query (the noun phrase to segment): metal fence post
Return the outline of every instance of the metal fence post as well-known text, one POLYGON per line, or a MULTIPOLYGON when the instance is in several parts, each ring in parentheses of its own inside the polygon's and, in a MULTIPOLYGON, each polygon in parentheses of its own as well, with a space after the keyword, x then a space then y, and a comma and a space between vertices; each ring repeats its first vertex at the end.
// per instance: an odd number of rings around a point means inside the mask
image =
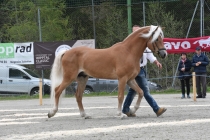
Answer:
POLYGON ((145 2, 143 2, 143 26, 145 26, 145 2))
POLYGON ((200 35, 202 38, 203 34, 203 0, 199 0, 201 1, 200 4, 200 35))
MULTIPOLYGON (((93 26, 93 30, 95 42, 96 42, 96 38, 95 29, 95 17, 94 8, 94 4, 93 0, 92 1, 92 12, 93 26)), ((96 43, 95 44, 96 46, 96 43)))
POLYGON ((190 24, 187 32, 186 38, 188 38, 188 35, 192 24, 193 18, 194 20, 195 13, 197 9, 198 3, 199 5, 199 0, 198 0, 195 8, 194 11, 190 24))
POLYGON ((128 33, 129 35, 132 31, 131 27, 132 25, 131 12, 131 0, 127 0, 127 6, 128 20, 128 33))
MULTIPOLYGON (((38 18, 39 32, 39 40, 41 43, 42 39, 41 27, 40 14, 40 8, 38 8, 38 18)), ((43 85, 44 81, 44 74, 43 67, 41 71, 42 71, 42 92, 44 96, 44 85, 43 87, 44 83, 43 85)))

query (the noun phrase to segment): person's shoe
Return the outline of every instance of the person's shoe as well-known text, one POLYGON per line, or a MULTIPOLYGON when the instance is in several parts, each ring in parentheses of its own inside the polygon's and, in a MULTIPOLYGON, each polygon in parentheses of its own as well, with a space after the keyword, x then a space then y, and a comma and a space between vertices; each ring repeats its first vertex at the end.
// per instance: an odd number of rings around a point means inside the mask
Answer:
POLYGON ((132 114, 129 112, 125 113, 123 114, 125 114, 129 117, 136 117, 136 116, 135 112, 134 114, 132 114))
POLYGON ((187 98, 191 98, 190 95, 187 95, 187 98))
POLYGON ((207 98, 204 96, 202 96, 202 98, 207 98))
POLYGON ((196 96, 196 98, 202 98, 202 96, 196 96))
POLYGON ((159 109, 156 113, 157 117, 161 116, 167 109, 163 107, 164 108, 159 108, 159 109))
POLYGON ((185 97, 185 95, 183 93, 181 99, 184 99, 185 97))

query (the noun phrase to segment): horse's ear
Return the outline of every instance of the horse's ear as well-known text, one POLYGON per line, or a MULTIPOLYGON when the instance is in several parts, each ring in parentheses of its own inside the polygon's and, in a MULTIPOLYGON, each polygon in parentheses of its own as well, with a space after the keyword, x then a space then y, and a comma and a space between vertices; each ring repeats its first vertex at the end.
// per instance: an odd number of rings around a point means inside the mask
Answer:
POLYGON ((166 27, 161 27, 162 30, 165 30, 166 27))

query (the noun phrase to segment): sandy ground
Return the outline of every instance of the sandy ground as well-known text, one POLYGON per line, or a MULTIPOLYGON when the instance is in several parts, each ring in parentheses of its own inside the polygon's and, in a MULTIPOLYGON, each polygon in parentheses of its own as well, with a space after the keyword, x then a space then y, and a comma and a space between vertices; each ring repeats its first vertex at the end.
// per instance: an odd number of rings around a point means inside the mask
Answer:
POLYGON ((122 120, 116 115, 118 98, 114 96, 110 97, 84 97, 83 101, 86 113, 92 116, 92 119, 84 119, 80 117, 77 105, 75 98, 64 98, 57 114, 52 118, 48 119, 47 114, 52 105, 49 99, 43 99, 43 105, 39 106, 39 100, 27 100, 5 101, 0 101, 0 140, 19 140, 17 139, 26 140, 71 140, 140 140, 138 139, 147 140, 210 140, 210 95, 205 99, 199 99, 195 102, 191 99, 180 99, 181 95, 179 94, 174 94, 170 95, 153 95, 160 106, 167 107, 167 111, 161 116, 157 118, 155 114, 144 99, 142 100, 141 107, 137 112, 137 117, 127 118, 122 120))

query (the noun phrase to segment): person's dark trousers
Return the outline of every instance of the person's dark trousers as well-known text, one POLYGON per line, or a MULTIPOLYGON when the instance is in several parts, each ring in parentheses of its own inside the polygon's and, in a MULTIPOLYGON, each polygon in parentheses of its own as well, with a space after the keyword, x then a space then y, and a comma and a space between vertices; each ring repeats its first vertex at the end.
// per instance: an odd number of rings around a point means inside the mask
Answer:
MULTIPOLYGON (((144 96, 149 105, 150 105, 155 113, 158 111, 160 107, 157 104, 153 97, 151 96, 148 83, 147 82, 145 70, 141 68, 141 71, 140 72, 135 79, 140 88, 143 90, 144 94, 144 96)), ((129 88, 129 91, 124 102, 123 107, 123 108, 122 112, 125 113, 129 112, 130 108, 130 106, 133 100, 136 93, 132 88, 129 88)))
POLYGON ((197 95, 201 97, 201 96, 205 97, 206 95, 206 89, 207 91, 206 82, 206 73, 196 73, 196 81, 197 95), (202 92, 201 89, 201 85, 202 87, 202 92))
POLYGON ((191 94, 190 93, 190 82, 189 84, 190 79, 181 79, 180 82, 181 80, 181 85, 182 95, 186 94, 185 93, 185 86, 186 84, 187 95, 191 94))

